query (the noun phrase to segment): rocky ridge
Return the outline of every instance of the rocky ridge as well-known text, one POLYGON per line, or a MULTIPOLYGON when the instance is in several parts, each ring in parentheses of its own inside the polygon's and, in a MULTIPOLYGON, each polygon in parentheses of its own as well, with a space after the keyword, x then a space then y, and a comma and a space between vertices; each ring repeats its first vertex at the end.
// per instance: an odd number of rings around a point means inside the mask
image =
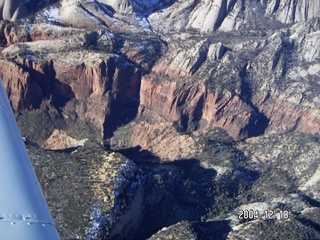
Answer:
MULTIPOLYGON (((320 68, 319 55, 319 1, 226 1, 81 1, 61 0, 43 7, 44 3, 24 2, 25 7, 31 15, 14 22, 2 21, 0 29, 1 48, 0 73, 23 134, 29 144, 29 150, 58 226, 62 238, 181 238, 185 236, 206 239, 219 233, 220 238, 257 238, 262 230, 271 237, 304 239, 319 238, 319 194, 316 187, 319 181, 318 137, 320 124, 319 99, 318 93, 320 68), (276 215, 281 211, 288 211, 291 218, 271 221, 263 219, 239 219, 239 211, 252 208, 261 212, 271 209, 276 215), (63 190, 65 185, 75 189, 71 195, 63 190), (75 199, 72 195, 80 196, 82 191, 87 197, 75 199), (50 148, 56 151, 43 151, 39 146, 50 148), (70 166, 70 175, 61 166, 70 166), (55 198, 57 190, 62 198, 55 198)), ((10 15, 7 19, 16 19, 10 15)))

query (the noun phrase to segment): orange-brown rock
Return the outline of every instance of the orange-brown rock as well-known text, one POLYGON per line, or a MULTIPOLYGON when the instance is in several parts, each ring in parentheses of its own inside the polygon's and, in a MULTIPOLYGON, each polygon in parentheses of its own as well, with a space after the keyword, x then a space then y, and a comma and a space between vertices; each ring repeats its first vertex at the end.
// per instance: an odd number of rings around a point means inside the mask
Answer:
POLYGON ((34 81, 31 77, 29 72, 27 72, 20 66, 12 62, 9 62, 4 60, 0 60, 0 76, 2 79, 5 88, 10 100, 12 106, 14 110, 25 110, 29 108, 35 108, 39 106, 43 98, 41 89, 34 81))
MULTIPOLYGON (((153 36, 148 39, 146 33, 139 42, 134 34, 127 39, 122 35, 100 29, 96 31, 69 27, 51 26, 44 24, 34 24, 26 30, 28 26, 18 27, 4 23, 2 30, 4 38, 9 46, 2 51, 2 60, 0 64, 0 71, 14 109, 19 110, 30 108, 38 108, 45 105, 51 105, 60 111, 66 119, 80 119, 92 123, 101 131, 101 135, 105 137, 106 128, 110 128, 107 138, 111 136, 116 128, 133 120, 137 116, 146 122, 167 124, 174 127, 179 133, 186 133, 218 127, 224 128, 233 139, 241 139, 259 134, 254 129, 259 127, 259 114, 264 115, 269 122, 260 133, 279 131, 296 131, 315 133, 319 131, 319 115, 316 109, 299 106, 274 95, 268 99, 258 91, 253 94, 254 99, 250 99, 250 91, 243 82, 255 82, 262 66, 252 63, 245 65, 238 57, 240 45, 222 44, 221 39, 212 41, 207 37, 202 39, 198 36, 184 35, 179 39, 172 40, 169 35, 164 39, 171 42, 167 45, 153 36), (139 109, 134 109, 129 118, 126 106, 133 103, 139 105, 139 109), (233 58, 240 61, 239 65, 233 62, 233 58), (245 69, 243 77, 239 72, 245 69), (236 80, 228 82, 228 78, 236 80), (115 117, 109 116, 119 114, 115 117), (184 39, 184 43, 179 43, 184 39)), ((136 138, 135 144, 147 147, 141 138, 136 138)), ((282 38, 278 37, 276 48, 282 45, 282 38)), ((273 67, 263 63, 267 71, 273 67)), ((273 56, 272 45, 270 45, 271 52, 265 51, 273 56)), ((246 40, 240 47, 246 48, 246 40)), ((278 71, 284 72, 282 68, 278 71)))
POLYGON ((67 103, 64 108, 64 115, 67 119, 70 113, 76 114, 77 118, 93 123, 97 128, 101 130, 101 136, 104 136, 105 127, 116 123, 108 121, 108 117, 110 114, 110 110, 114 102, 129 102, 138 101, 138 97, 140 84, 140 71, 130 65, 115 65, 115 59, 110 58, 104 60, 92 62, 84 62, 80 64, 69 64, 65 62, 57 60, 53 63, 56 75, 56 79, 64 85, 69 86, 71 91, 74 95, 74 100, 67 103))
POLYGON ((172 160, 188 158, 198 151, 200 147, 196 143, 191 135, 181 134, 174 128, 170 122, 163 122, 156 124, 150 124, 146 122, 142 122, 134 126, 131 138, 132 145, 135 146, 139 145, 143 149, 147 150, 158 156, 160 156, 165 159, 172 160))
POLYGON ((27 42, 31 40, 30 37, 29 33, 27 32, 25 27, 11 22, 4 22, 0 23, 0 33, 2 45, 6 45, 7 46, 21 42, 27 42))
POLYGON ((266 133, 275 133, 295 131, 314 134, 315 133, 319 133, 320 129, 320 116, 319 112, 315 109, 308 108, 300 106, 273 96, 269 96, 268 94, 260 94, 263 96, 255 98, 255 102, 262 113, 263 112, 270 120, 269 125, 266 133))
POLYGON ((153 80, 150 76, 142 77, 140 96, 140 108, 139 113, 141 117, 154 121, 158 121, 163 120, 171 122, 178 121, 184 131, 192 131, 198 128, 203 129, 215 127, 223 127, 233 138, 237 139, 245 137, 248 133, 248 124, 254 124, 254 116, 250 107, 238 97, 226 92, 218 94, 207 90, 203 85, 183 84, 162 79, 160 83, 153 80))
POLYGON ((135 92, 139 89, 140 73, 136 69, 131 66, 126 67, 124 66, 117 66, 114 59, 109 59, 93 62, 83 62, 80 64, 70 64, 57 60, 53 63, 56 74, 56 78, 61 82, 70 85, 76 99, 85 99, 91 96, 103 96, 107 91, 111 90, 113 94, 119 94, 119 97, 130 99, 135 98, 135 92))
MULTIPOLYGON (((49 60, 42 59, 35 53, 33 49, 40 49, 37 51, 42 51, 41 46, 52 42, 46 40, 37 46, 33 43, 29 43, 24 46, 20 45, 14 45, 5 53, 7 58, 0 61, 0 70, 3 81, 6 88, 13 107, 17 111, 50 105, 60 110, 66 119, 70 118, 88 121, 101 130, 101 138, 104 133, 105 122, 109 115, 111 106, 114 102, 138 102, 140 85, 140 70, 134 66, 107 54, 84 51, 78 56, 79 52, 68 52, 61 57, 60 53, 52 52, 49 60), (30 53, 23 51, 23 47, 30 49, 30 53)), ((107 125, 117 125, 109 121, 107 125)), ((53 49, 58 52, 59 47, 53 49)), ((62 44, 57 42, 57 45, 62 44)))
POLYGON ((78 140, 71 137, 64 131, 63 130, 55 129, 51 135, 45 142, 42 147, 45 149, 54 150, 62 150, 75 147, 82 146, 83 146, 88 139, 78 140))

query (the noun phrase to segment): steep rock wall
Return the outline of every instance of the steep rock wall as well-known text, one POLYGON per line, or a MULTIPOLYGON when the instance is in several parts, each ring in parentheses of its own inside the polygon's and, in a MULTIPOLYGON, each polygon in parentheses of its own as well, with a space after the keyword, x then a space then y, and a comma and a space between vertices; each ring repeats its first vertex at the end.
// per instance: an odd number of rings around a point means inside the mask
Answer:
POLYGON ((266 7, 266 14, 272 15, 271 14, 275 15, 277 19, 281 22, 285 23, 304 22, 310 20, 314 18, 319 17, 320 13, 320 2, 311 0, 300 0, 296 1, 294 0, 284 1, 276 0, 272 0, 267 2, 266 7))
POLYGON ((197 129, 210 128, 217 126, 225 129, 230 135, 236 139, 242 138, 248 136, 248 125, 254 123, 254 115, 251 108, 244 102, 236 96, 226 93, 219 94, 208 91, 203 86, 187 85, 181 85, 177 83, 163 80, 158 84, 144 76, 141 83, 140 98, 140 104, 139 111, 140 117, 155 121, 165 120, 172 122, 177 122, 179 131, 193 131, 197 129))
POLYGON ((22 67, 10 62, 0 60, 0 71, 2 80, 5 88, 8 94, 12 107, 16 110, 26 110, 30 108, 37 108, 40 104, 43 99, 43 95, 41 89, 32 79, 29 73, 25 71, 22 67))
POLYGON ((115 63, 116 59, 110 58, 108 59, 91 62, 84 62, 81 64, 63 61, 56 59, 49 62, 44 61, 39 62, 29 59, 23 59, 21 63, 8 62, 4 60, 0 61, 0 70, 3 81, 14 110, 19 111, 24 111, 30 108, 42 108, 49 105, 60 110, 66 119, 81 120, 90 122, 101 131, 101 137, 103 137, 106 121, 110 113, 110 109, 116 101, 125 104, 137 101, 139 97, 140 77, 140 71, 131 65, 118 65, 115 63))
POLYGON ((258 27, 262 28, 277 27, 279 23, 289 24, 297 22, 304 22, 320 16, 320 5, 319 1, 305 0, 294 0, 286 1, 276 0, 266 1, 262 0, 254 1, 228 0, 214 0, 216 1, 203 0, 199 1, 191 0, 189 1, 177 1, 164 12, 156 12, 149 17, 150 22, 153 27, 161 32, 167 32, 188 29, 195 29, 204 32, 212 32, 216 30, 225 31, 239 30, 241 29, 258 27), (159 24, 159 18, 163 20, 163 24, 159 24), (189 16, 184 19, 183 16, 189 16))
MULTIPOLYGON (((152 122, 163 121, 174 126, 178 132, 186 133, 216 127, 222 127, 236 140, 278 130, 312 132, 319 128, 317 98, 303 101, 299 88, 312 90, 318 71, 318 64, 310 64, 320 57, 317 45, 319 22, 314 20, 307 23, 293 25, 288 31, 260 32, 255 35, 245 31, 244 35, 223 33, 203 35, 185 32, 179 36, 169 34, 161 39, 143 34, 140 42, 138 34, 123 35, 119 33, 103 30, 99 31, 79 30, 69 27, 59 27, 49 28, 39 24, 17 27, 4 24, 1 30, 7 47, 3 52, 3 76, 8 88, 17 89, 14 94, 8 89, 15 110, 43 107, 50 104, 61 110, 66 118, 76 118, 89 121, 101 130, 101 135, 107 138, 111 136, 117 127, 128 122, 136 117, 145 118, 152 122), (261 117, 266 121, 261 130, 256 129, 261 122, 261 117), (131 114, 119 114, 117 109, 123 109, 131 114), (28 89, 32 89, 38 93, 32 96, 28 89), (281 113, 282 109, 288 109, 288 113, 281 113), (272 100, 265 100, 267 94, 272 100)), ((265 16, 260 14, 262 7, 276 2, 234 1, 224 1, 220 0, 208 5, 207 1, 192 2, 188 1, 182 5, 193 16, 191 12, 205 13, 204 7, 209 7, 207 13, 215 16, 212 27, 217 29, 222 27, 225 20, 224 16, 237 9, 244 11, 255 11, 261 20, 251 19, 259 25, 265 16)), ((167 1, 162 12, 171 11, 177 3, 167 1)), ((264 10, 273 15, 283 6, 279 3, 278 10, 269 7, 264 10)), ((81 4, 93 5, 98 3, 80 1, 76 6, 82 9, 81 4)), ((65 1, 66 7, 76 4, 72 1, 65 1)), ((188 20, 194 21, 198 14, 188 20)), ((154 6, 160 6, 156 0, 154 6)), ((312 99, 313 93, 307 98, 312 99)))
POLYGON ((110 6, 116 11, 120 13, 132 13, 133 9, 132 2, 132 0, 103 0, 102 2, 110 6))
POLYGON ((292 103, 280 99, 275 96, 270 96, 269 94, 265 94, 261 93, 259 97, 257 96, 254 101, 260 110, 262 112, 270 119, 269 126, 266 133, 272 133, 289 132, 294 131, 313 134, 320 132, 320 115, 318 110, 314 110, 307 108, 300 107, 292 103))

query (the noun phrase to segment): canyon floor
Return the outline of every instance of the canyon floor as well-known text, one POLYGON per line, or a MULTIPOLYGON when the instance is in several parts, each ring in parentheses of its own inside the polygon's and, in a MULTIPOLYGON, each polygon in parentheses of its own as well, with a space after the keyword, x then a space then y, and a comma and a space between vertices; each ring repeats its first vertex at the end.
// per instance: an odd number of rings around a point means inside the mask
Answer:
POLYGON ((320 7, 319 2, 263 0, 239 1, 187 1, 97 1, 68 0, 31 2, 23 2, 28 15, 18 15, 0 22, 0 74, 31 159, 59 232, 61 239, 320 239, 320 157, 320 96, 320 7))

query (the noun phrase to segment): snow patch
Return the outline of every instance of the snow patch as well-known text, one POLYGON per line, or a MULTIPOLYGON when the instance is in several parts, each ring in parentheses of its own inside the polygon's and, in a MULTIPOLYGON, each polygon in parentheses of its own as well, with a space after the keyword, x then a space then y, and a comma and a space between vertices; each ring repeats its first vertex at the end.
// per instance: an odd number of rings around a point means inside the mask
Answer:
POLYGON ((25 57, 25 58, 29 60, 34 61, 36 60, 35 56, 30 54, 26 54, 25 57))
POLYGON ((91 226, 88 230, 87 228, 86 231, 87 239, 97 239, 100 237, 99 234, 101 227, 105 225, 105 220, 101 213, 99 203, 95 203, 93 207, 93 211, 90 218, 91 226))
POLYGON ((300 186, 300 190, 305 190, 310 187, 315 186, 317 186, 319 184, 320 180, 320 167, 318 167, 314 174, 310 177, 308 181, 301 187, 300 186))
POLYGON ((44 9, 43 14, 42 12, 42 16, 48 21, 46 22, 58 22, 60 18, 60 11, 58 7, 49 7, 51 8, 44 9))
POLYGON ((33 25, 27 22, 25 22, 25 26, 24 26, 27 33, 31 33, 33 29, 33 25))

